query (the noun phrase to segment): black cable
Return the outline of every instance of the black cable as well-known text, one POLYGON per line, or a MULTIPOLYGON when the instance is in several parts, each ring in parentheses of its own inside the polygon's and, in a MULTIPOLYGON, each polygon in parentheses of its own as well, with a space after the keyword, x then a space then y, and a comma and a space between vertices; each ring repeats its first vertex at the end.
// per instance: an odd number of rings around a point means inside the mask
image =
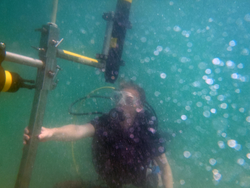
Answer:
POLYGON ((102 98, 111 100, 111 99, 110 97, 95 95, 89 96, 91 95, 87 96, 86 96, 78 99, 71 104, 69 108, 69 114, 78 116, 85 115, 90 115, 101 114, 105 114, 102 112, 97 112, 99 111, 93 112, 89 112, 83 113, 85 112, 80 113, 72 112, 72 107, 77 103, 80 101, 90 98, 102 98))

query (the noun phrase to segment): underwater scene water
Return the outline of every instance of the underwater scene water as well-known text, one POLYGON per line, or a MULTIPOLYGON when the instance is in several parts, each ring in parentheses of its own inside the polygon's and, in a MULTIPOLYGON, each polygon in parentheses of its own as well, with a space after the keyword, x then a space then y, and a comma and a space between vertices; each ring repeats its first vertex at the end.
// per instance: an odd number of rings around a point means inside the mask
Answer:
MULTIPOLYGON (((57 127, 68 124, 83 124, 89 122, 94 116, 73 117, 67 113, 69 105, 78 98, 85 96, 94 89, 104 86, 117 86, 121 79, 131 80, 139 84, 145 89, 148 102, 154 107, 159 119, 159 128, 163 131, 167 132, 169 136, 166 155, 169 161, 173 174, 175 188, 207 188, 216 187, 225 188, 250 187, 250 107, 249 68, 250 32, 250 2, 246 0, 237 1, 197 0, 180 1, 174 0, 134 0, 131 5, 130 20, 133 26, 127 32, 122 58, 125 62, 125 66, 121 67, 118 79, 114 85, 105 82, 104 75, 100 70, 57 58, 57 63, 62 69, 58 74, 59 83, 53 91, 49 92, 43 126, 48 127, 57 127)), ((65 38, 58 48, 67 50, 90 57, 95 58, 96 53, 101 53, 105 31, 106 23, 102 18, 103 12, 114 11, 116 6, 116 0, 102 1, 98 0, 86 1, 73 1, 59 0, 57 19, 56 23, 60 29, 60 38, 65 38)), ((81 179, 85 181, 96 181, 98 177, 93 167, 91 155, 91 137, 74 143, 68 142, 40 142, 30 184, 31 188, 53 187, 58 182, 81 179)), ((17 93, 0 93, 0 188, 10 188, 14 187, 21 159, 23 146, 22 141, 24 128, 28 126, 34 94, 33 90, 20 89, 17 93)), ((1 0, 0 9, 0 41, 5 43, 7 51, 31 57, 38 59, 38 53, 31 46, 39 46, 40 33, 33 31, 50 21, 53 1, 45 0, 30 1, 26 0, 1 0)), ((16 72, 26 79, 36 79, 36 68, 4 61, 2 65, 5 70, 16 72)), ((95 106, 86 104, 82 110, 90 111, 95 107, 105 111, 110 105, 98 99, 95 106)))

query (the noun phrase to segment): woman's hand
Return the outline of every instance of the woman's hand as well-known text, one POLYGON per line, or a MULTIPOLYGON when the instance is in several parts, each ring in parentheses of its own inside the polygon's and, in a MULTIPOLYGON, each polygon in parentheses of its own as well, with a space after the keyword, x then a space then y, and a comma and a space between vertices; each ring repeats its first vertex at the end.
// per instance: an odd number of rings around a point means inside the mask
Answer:
MULTIPOLYGON (((37 135, 38 139, 43 142, 50 140, 53 134, 53 129, 42 127, 41 126, 41 131, 39 135, 37 135)), ((24 130, 23 143, 24 145, 28 143, 27 142, 30 140, 29 131, 27 127, 24 130)))

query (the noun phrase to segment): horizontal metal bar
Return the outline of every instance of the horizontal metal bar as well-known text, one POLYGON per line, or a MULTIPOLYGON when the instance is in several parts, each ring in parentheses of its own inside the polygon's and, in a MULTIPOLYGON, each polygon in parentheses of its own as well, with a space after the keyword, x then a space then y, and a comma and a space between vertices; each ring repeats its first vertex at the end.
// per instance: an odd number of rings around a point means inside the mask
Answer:
POLYGON ((7 61, 8 61, 21 64, 30 66, 34 67, 41 68, 45 65, 44 64, 41 60, 32 58, 17 54, 6 51, 6 56, 4 60, 7 61))
POLYGON ((63 50, 57 50, 57 57, 60 58, 71 61, 86 65, 98 68, 104 68, 104 64, 98 62, 98 60, 87 57, 77 54, 67 51, 63 50))

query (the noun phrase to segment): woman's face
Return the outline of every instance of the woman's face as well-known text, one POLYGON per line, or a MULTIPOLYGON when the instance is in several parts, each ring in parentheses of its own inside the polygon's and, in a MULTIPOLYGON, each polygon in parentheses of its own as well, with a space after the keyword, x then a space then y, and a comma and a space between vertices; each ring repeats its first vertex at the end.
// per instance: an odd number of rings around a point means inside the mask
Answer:
POLYGON ((118 105, 122 108, 125 112, 134 113, 141 111, 142 107, 141 105, 140 98, 138 91, 134 89, 130 88, 126 88, 121 91, 122 95, 122 96, 121 100, 118 105))

